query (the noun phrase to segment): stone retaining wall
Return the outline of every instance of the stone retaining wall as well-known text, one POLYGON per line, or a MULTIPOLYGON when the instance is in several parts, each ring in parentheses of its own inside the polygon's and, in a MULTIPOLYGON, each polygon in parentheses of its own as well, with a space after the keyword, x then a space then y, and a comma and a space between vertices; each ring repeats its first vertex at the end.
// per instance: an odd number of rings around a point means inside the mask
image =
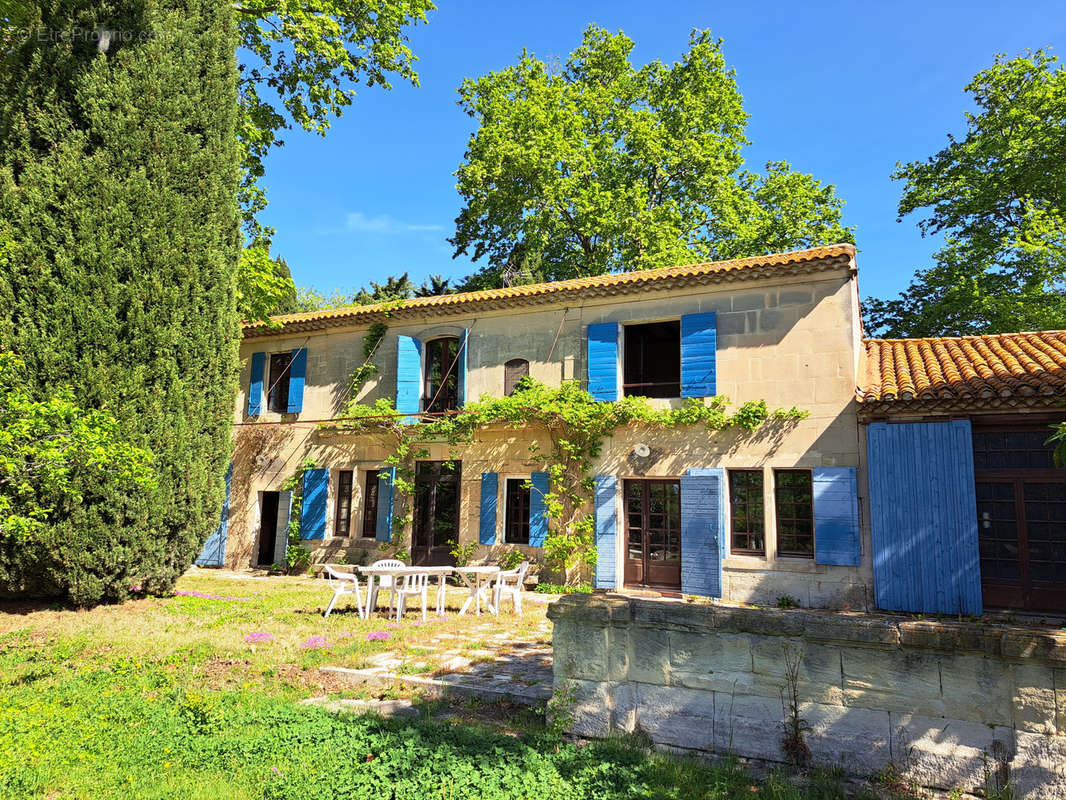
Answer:
POLYGON ((548 609, 554 627, 554 678, 557 695, 564 685, 573 693, 573 733, 591 738, 640 731, 662 746, 785 762, 782 750, 786 654, 801 656, 798 686, 805 737, 814 764, 843 767, 851 775, 869 776, 889 765, 926 787, 972 791, 1008 779, 1018 798, 1066 798, 1066 633, 968 622, 915 621, 900 617, 799 610, 754 609, 605 595, 565 597, 548 609))

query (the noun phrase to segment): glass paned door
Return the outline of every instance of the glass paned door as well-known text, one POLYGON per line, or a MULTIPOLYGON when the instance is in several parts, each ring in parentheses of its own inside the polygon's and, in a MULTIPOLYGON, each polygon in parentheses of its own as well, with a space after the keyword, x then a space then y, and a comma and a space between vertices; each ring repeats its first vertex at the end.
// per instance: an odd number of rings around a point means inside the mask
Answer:
POLYGON ((680 565, 681 560, 680 485, 679 480, 626 480, 625 485, 626 545, 625 578, 626 585, 664 589, 668 591, 680 591, 681 583, 680 565))
POLYGON ((458 461, 452 462, 421 461, 416 463, 412 556, 412 564, 437 566, 454 565, 455 561, 450 552, 459 535, 459 516, 461 465, 458 461))

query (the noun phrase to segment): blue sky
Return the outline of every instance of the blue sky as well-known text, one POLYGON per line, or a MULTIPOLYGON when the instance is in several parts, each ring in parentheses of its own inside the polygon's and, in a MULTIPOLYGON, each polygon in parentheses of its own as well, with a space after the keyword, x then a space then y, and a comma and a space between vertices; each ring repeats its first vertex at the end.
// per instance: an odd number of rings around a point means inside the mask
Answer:
POLYGON ((461 205, 452 174, 461 162, 473 123, 455 104, 461 79, 504 68, 525 46, 540 58, 564 57, 579 44, 584 27, 592 22, 635 39, 634 61, 675 61, 685 48, 692 28, 708 28, 722 40, 726 61, 736 69, 749 120, 747 167, 758 171, 766 160, 782 159, 836 187, 845 202, 845 223, 856 227, 862 295, 883 296, 903 290, 916 268, 928 265, 938 242, 921 237, 911 217, 895 222, 901 185, 889 178, 896 162, 926 158, 944 146, 948 132, 963 133, 968 99, 962 87, 999 52, 1014 53, 1049 46, 1060 59, 1066 56, 1066 9, 1061 0, 1022 2, 728 2, 543 2, 450 2, 439 0, 440 8, 410 35, 422 86, 415 88, 397 83, 391 92, 366 88, 325 138, 296 131, 285 132, 286 145, 269 157, 264 183, 270 203, 263 220, 277 229, 274 251, 287 259, 297 284, 344 291, 406 270, 417 283, 433 272, 458 279, 474 268, 466 258, 452 260, 448 238, 461 205))

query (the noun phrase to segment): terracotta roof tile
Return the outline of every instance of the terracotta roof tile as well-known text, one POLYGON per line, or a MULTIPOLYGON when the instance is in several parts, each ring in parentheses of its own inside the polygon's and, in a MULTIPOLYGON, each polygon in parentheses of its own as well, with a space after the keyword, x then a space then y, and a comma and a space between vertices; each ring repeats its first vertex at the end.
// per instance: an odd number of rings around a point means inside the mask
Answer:
POLYGON ((282 333, 372 322, 388 313, 392 316, 458 313, 564 301, 568 299, 634 293, 650 288, 668 288, 721 282, 781 273, 782 268, 819 269, 851 263, 856 251, 852 244, 836 244, 810 249, 738 259, 597 276, 554 282, 412 299, 396 304, 380 304, 357 306, 273 317, 271 324, 261 322, 247 323, 243 326, 245 337, 277 335, 282 333))
POLYGON ((864 341, 865 356, 858 393, 860 402, 865 404, 910 402, 926 400, 954 400, 1033 397, 1066 398, 1066 331, 1039 331, 1034 332, 961 337, 898 339, 869 339, 864 341))

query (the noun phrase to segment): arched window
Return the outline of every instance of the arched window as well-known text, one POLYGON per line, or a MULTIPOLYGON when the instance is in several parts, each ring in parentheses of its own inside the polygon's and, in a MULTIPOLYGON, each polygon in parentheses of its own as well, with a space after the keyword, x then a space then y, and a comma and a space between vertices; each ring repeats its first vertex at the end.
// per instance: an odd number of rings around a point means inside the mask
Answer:
POLYGON ((429 413, 458 409, 459 366, 457 358, 459 347, 459 339, 454 337, 433 339, 425 344, 424 386, 423 409, 429 413))
POLYGON ((528 360, 522 359, 513 359, 506 362, 504 366, 505 371, 504 382, 504 396, 512 396, 518 383, 521 379, 529 375, 529 364, 528 360))

